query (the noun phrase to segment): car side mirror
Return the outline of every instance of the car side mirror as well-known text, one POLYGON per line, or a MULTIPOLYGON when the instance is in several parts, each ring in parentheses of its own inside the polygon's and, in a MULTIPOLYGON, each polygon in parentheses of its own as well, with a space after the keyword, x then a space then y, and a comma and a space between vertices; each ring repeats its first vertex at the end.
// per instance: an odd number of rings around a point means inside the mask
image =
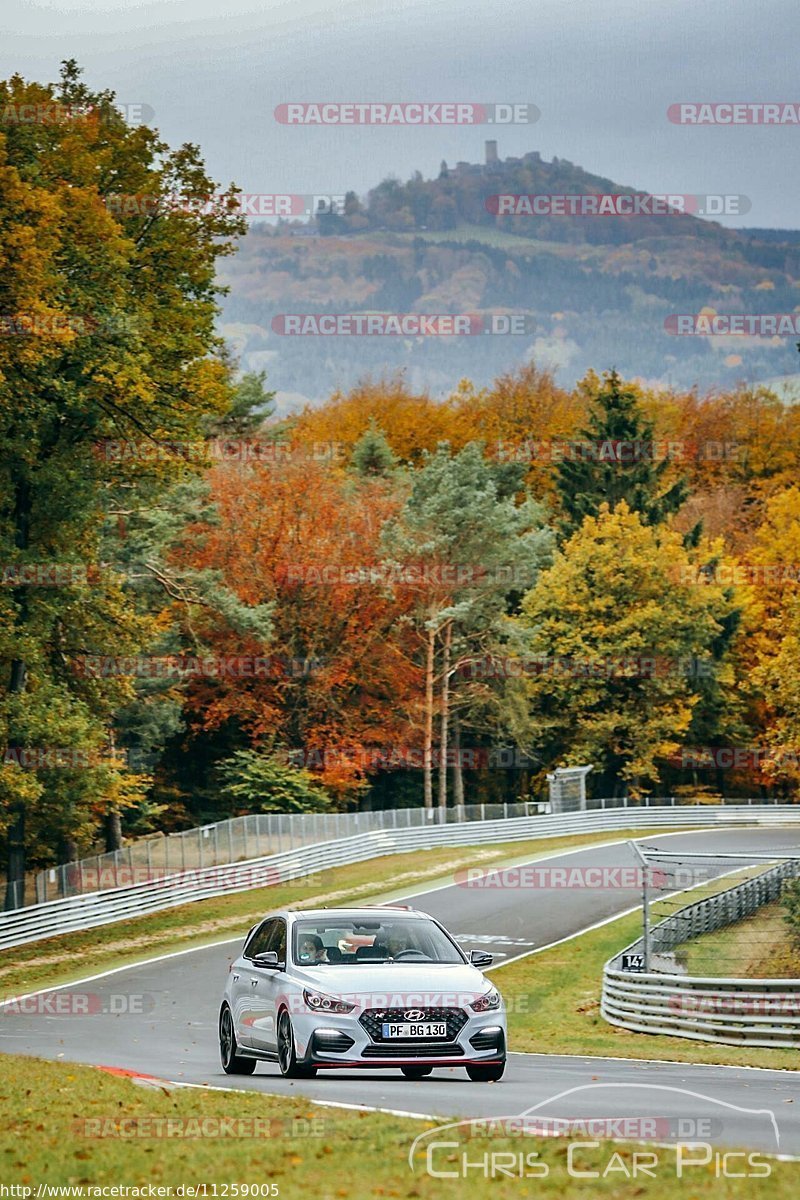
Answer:
POLYGON ((269 951, 256 955, 253 960, 254 965, 258 968, 269 969, 279 969, 281 966, 277 952, 269 951))
POLYGON ((489 967, 493 961, 493 955, 483 951, 473 950, 469 952, 469 960, 472 965, 480 969, 489 967))

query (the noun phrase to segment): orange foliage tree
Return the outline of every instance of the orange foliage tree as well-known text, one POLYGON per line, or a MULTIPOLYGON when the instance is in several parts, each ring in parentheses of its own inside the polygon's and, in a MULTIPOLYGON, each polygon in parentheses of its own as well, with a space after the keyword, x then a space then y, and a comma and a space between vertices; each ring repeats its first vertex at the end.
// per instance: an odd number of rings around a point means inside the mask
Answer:
POLYGON ((457 410, 451 402, 439 403, 424 394, 414 394, 408 388, 401 376, 385 381, 365 381, 346 394, 336 392, 321 408, 308 407, 290 421, 290 436, 293 444, 313 450, 318 447, 335 445, 348 460, 355 445, 372 423, 380 427, 394 453, 405 464, 417 464, 426 450, 435 450, 440 443, 446 441, 458 449, 469 439, 459 425, 457 410))
POLYGON ((342 799, 359 787, 374 766, 380 767, 387 746, 407 739, 419 700, 420 678, 404 640, 408 638, 402 618, 409 601, 386 585, 380 569, 379 540, 381 528, 400 503, 396 485, 380 479, 357 480, 334 471, 328 463, 295 453, 281 460, 249 467, 218 467, 208 477, 217 517, 189 528, 180 553, 185 566, 219 572, 223 583, 246 605, 272 605, 273 636, 268 646, 235 631, 220 612, 204 610, 195 630, 219 656, 267 657, 252 676, 196 680, 188 691, 187 705, 199 730, 226 726, 243 731, 253 745, 294 754, 342 799))

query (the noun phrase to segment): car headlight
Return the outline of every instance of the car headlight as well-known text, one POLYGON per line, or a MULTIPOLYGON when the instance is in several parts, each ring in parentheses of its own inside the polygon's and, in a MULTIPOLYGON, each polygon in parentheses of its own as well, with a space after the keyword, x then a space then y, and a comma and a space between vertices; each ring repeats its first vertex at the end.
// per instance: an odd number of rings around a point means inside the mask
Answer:
POLYGON ((345 1001, 328 995, 304 988, 303 995, 306 1004, 311 1010, 329 1013, 349 1013, 355 1008, 354 1004, 345 1001))
POLYGON ((475 1001, 470 1003, 470 1007, 476 1012, 484 1012, 493 1010, 499 1008, 501 1000, 499 992, 494 989, 478 997, 475 1001))

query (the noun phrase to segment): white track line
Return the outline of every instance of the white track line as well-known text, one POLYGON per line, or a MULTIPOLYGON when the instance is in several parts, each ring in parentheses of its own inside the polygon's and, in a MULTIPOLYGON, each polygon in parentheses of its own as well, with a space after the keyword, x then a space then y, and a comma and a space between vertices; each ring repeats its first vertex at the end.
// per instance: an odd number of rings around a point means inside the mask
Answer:
MULTIPOLYGON (((403 1110, 323 1099, 317 1099, 300 1093, 268 1092, 260 1088, 235 1088, 226 1086, 175 1081, 151 1076, 142 1076, 169 1087, 229 1093, 241 1096, 249 1095, 260 1096, 268 1096, 280 1099, 302 1098, 304 1102, 312 1103, 321 1107, 329 1107, 355 1111, 374 1112, 414 1119, 436 1121, 441 1119, 433 1114, 420 1113, 403 1110)), ((135 1073, 118 1077, 135 1081, 137 1077, 135 1073)), ((110 1069, 99 1065, 94 1068, 105 1071, 110 1069)))
MULTIPOLYGON (((475 863, 474 868, 488 872, 505 870, 529 863, 545 861, 574 854, 587 853, 593 850, 607 848, 626 844, 632 840, 640 840, 635 838, 619 838, 609 841, 597 842, 579 846, 565 848, 533 855, 521 855, 511 859, 505 859, 492 863, 475 863)), ((431 894, 443 890, 460 886, 455 880, 451 879, 443 883, 435 883, 435 887, 428 887, 423 883, 410 892, 406 891, 383 893, 387 898, 383 903, 389 904, 394 900, 412 899, 418 896, 431 894)), ((676 833, 683 834, 700 831, 698 827, 688 827, 676 833)), ((489 843, 480 843, 479 845, 492 845, 489 843)))
MULTIPOLYGON (((652 1059, 638 1059, 604 1055, 595 1057, 584 1054, 572 1054, 565 1052, 546 1054, 539 1052, 529 1052, 509 1051, 509 1057, 515 1056, 525 1059, 541 1058, 547 1060, 561 1058, 585 1060, 587 1063, 618 1062, 634 1065, 638 1063, 644 1066, 652 1064, 673 1066, 692 1069, 751 1071, 796 1076, 800 1076, 800 1071, 788 1068, 772 1067, 757 1067, 748 1065, 697 1063, 678 1060, 652 1059)), ((714 1043, 704 1043, 704 1045, 711 1045, 714 1043)))
MULTIPOLYGON (((421 1113, 384 1107, 321 1099, 303 1095, 302 1100, 319 1107, 327 1107, 351 1111, 370 1112, 410 1119, 431 1122, 435 1125, 442 1122, 441 1115, 421 1113)), ((175 1087, 229 1093, 240 1096, 252 1094, 280 1099, 294 1098, 285 1092, 267 1092, 262 1089, 238 1089, 217 1085, 188 1083, 168 1080, 159 1080, 163 1085, 175 1087)), ((773 1154, 768 1151, 759 1151, 775 1161, 794 1162, 800 1161, 800 1156, 781 1154, 773 1154)), ((633 1139, 632 1144, 647 1146, 653 1145, 664 1148, 672 1149, 675 1143, 663 1142, 650 1142, 639 1139, 633 1139)), ((491 1121, 507 1119, 502 1117, 465 1117, 458 1121, 459 1125, 470 1124, 474 1121, 491 1121)), ((631 1144, 631 1139, 612 1138, 608 1139, 615 1144, 631 1144)), ((629 1062, 633 1060, 616 1059, 611 1061, 629 1062)), ((630 1085, 620 1084, 619 1086, 641 1086, 634 1083, 630 1085)), ((605 1061, 588 1059, 589 1062, 605 1061)), ((295 1098, 300 1098, 300 1094, 296 1093, 295 1098)))
MULTIPOLYGON (((592 925, 559 939, 528 951, 523 952, 485 969, 489 971, 500 969, 512 963, 539 953, 570 941, 577 937, 639 911, 643 906, 639 904, 619 913, 611 915, 592 925)), ((682 888, 670 893, 659 896, 659 900, 666 900, 690 891, 707 883, 739 873, 741 866, 729 871, 697 884, 689 888, 682 888)))

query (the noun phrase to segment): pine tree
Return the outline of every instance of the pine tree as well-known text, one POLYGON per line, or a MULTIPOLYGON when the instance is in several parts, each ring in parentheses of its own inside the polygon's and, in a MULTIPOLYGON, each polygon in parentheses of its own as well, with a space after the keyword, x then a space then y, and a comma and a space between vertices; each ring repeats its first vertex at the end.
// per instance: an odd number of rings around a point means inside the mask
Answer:
POLYGON ((432 759, 434 710, 438 706, 440 724, 439 806, 446 807, 446 770, 450 718, 453 708, 452 681, 459 661, 470 661, 485 654, 487 643, 496 639, 499 627, 505 625, 509 593, 528 591, 550 554, 552 535, 544 523, 544 509, 529 498, 517 504, 510 474, 487 460, 479 443, 470 443, 455 456, 447 444, 441 444, 435 453, 426 453, 421 468, 414 473, 403 511, 384 529, 384 543, 390 559, 406 568, 419 568, 423 581, 417 590, 414 623, 424 648, 425 688, 423 766, 423 798, 426 808, 433 805, 432 759), (439 683, 438 705, 434 694, 439 683))
POLYGON ((362 477, 388 476, 396 469, 398 461, 382 431, 372 417, 367 428, 353 449, 351 460, 352 468, 362 477))
POLYGON ((671 465, 669 459, 656 460, 654 426, 644 415, 633 390, 625 385, 613 369, 605 376, 603 385, 593 402, 587 427, 581 431, 572 451, 558 463, 556 485, 562 511, 561 531, 565 539, 577 530, 587 516, 596 516, 604 503, 613 510, 624 500, 630 510, 639 514, 643 524, 655 526, 662 523, 682 506, 688 495, 688 484, 682 477, 670 483, 667 478, 671 465))
POLYGON ((212 437, 232 438, 253 436, 269 418, 273 416, 275 409, 275 393, 266 390, 265 386, 266 372, 244 373, 235 386, 231 405, 226 412, 209 423, 209 432, 212 437))

